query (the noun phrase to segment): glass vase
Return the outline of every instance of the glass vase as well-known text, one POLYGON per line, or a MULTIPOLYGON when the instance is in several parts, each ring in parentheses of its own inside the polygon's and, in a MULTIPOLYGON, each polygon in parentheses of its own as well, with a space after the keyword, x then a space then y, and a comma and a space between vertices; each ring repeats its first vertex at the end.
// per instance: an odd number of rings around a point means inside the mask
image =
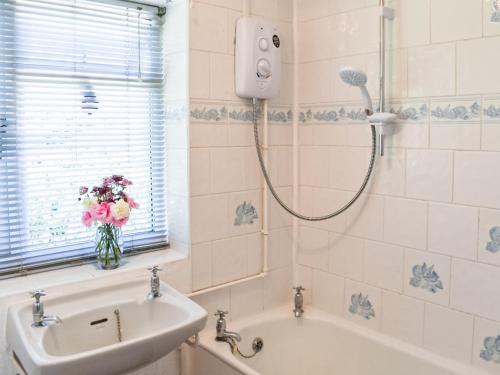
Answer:
POLYGON ((96 253, 98 267, 105 270, 117 269, 120 265, 121 259, 123 252, 123 241, 121 229, 111 224, 104 224, 97 227, 95 242, 96 244, 95 249, 96 253))

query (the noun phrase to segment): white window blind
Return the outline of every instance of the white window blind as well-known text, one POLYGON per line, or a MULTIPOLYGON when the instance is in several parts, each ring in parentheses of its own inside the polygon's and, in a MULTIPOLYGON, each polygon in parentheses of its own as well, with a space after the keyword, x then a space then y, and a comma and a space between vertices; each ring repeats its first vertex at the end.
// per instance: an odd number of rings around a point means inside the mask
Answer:
POLYGON ((138 9, 134 4, 118 1, 78 0, 0 0, 0 274, 93 255, 95 228, 88 229, 81 224, 82 207, 78 201, 78 188, 83 185, 91 187, 100 183, 103 177, 114 174, 123 175, 134 182, 129 194, 141 205, 139 209, 133 210, 130 221, 123 229, 126 249, 166 243, 165 150, 164 109, 162 93, 163 74, 161 42, 161 23, 155 8, 138 9))

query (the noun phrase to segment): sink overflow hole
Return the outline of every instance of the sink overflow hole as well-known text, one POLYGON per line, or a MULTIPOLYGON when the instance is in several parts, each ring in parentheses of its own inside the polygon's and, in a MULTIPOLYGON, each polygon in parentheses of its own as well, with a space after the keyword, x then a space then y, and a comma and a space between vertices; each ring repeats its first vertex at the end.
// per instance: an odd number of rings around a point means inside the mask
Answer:
POLYGON ((108 320, 108 318, 105 318, 97 320, 90 322, 90 324, 91 326, 107 322, 108 320))

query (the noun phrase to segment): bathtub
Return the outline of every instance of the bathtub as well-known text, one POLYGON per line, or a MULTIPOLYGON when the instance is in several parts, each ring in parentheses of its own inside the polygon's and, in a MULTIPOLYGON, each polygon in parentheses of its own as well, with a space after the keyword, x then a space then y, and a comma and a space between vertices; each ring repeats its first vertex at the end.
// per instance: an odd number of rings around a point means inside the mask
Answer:
POLYGON ((368 375, 488 375, 486 371, 441 357, 426 350, 359 326, 346 320, 308 307, 304 317, 299 319, 293 318, 290 308, 273 310, 242 320, 228 323, 228 329, 239 332, 243 338, 241 350, 251 354, 251 344, 254 337, 261 337, 264 341, 264 349, 252 359, 244 359, 231 354, 228 344, 214 341, 214 328, 208 329, 201 333, 198 346, 190 349, 191 375, 368 375))

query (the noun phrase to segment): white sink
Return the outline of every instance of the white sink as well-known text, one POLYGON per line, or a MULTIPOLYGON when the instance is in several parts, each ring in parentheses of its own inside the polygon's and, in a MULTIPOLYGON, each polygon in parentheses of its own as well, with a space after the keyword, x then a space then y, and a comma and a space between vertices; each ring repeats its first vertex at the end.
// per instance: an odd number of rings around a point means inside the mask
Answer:
POLYGON ((62 319, 62 323, 50 323, 45 327, 32 327, 32 301, 26 301, 9 307, 7 319, 7 340, 16 359, 28 375, 104 375, 123 374, 151 363, 172 351, 187 339, 204 328, 207 317, 206 311, 183 295, 164 283, 161 284, 161 297, 148 301, 149 279, 142 279, 107 286, 103 288, 74 293, 66 295, 44 297, 45 315, 56 315, 62 319), (121 342, 119 338, 117 310, 121 327, 121 342))

